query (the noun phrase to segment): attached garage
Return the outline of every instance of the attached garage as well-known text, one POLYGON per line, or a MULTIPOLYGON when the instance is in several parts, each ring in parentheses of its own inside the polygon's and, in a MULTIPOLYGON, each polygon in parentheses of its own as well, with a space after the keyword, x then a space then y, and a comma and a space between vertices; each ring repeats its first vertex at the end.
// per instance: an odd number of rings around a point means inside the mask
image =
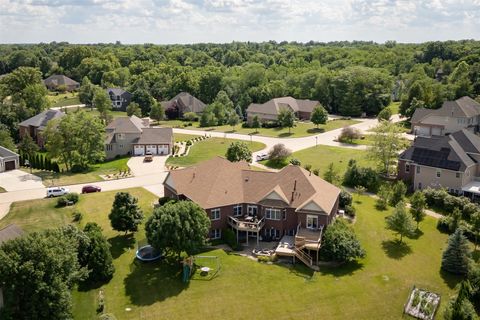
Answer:
POLYGON ((169 154, 169 145, 158 145, 158 154, 164 155, 169 154))
POLYGON ((144 145, 134 145, 134 155, 137 156, 143 156, 145 153, 145 149, 144 145))
POLYGON ((19 155, 15 153, 10 150, 0 146, 0 172, 8 171, 18 169, 19 167, 19 155))
POLYGON ((151 153, 152 155, 156 155, 157 153, 157 146, 155 145, 146 145, 146 151, 151 153))
POLYGON ((6 161, 5 164, 5 171, 8 171, 16 169, 16 165, 15 160, 9 160, 11 161, 6 161))
POLYGON ((439 127, 432 127, 432 135, 440 136, 441 134, 442 129, 439 127))
POLYGON ((153 155, 167 155, 171 152, 173 144, 173 132, 171 128, 161 128, 157 127, 155 128, 144 128, 138 140, 134 144, 134 155, 143 155, 147 152, 149 152, 153 155))
POLYGON ((414 127, 414 131, 413 133, 420 136, 430 136, 430 127, 422 126, 416 126, 414 127))

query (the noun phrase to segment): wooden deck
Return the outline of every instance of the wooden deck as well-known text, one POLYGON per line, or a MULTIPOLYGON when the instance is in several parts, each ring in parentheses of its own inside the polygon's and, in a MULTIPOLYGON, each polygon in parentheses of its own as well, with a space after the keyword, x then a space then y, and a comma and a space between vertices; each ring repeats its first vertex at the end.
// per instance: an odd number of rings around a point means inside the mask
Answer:
POLYGON ((263 217, 262 219, 255 221, 250 219, 246 220, 245 217, 236 217, 228 216, 228 224, 237 230, 242 231, 255 232, 259 232, 263 227, 265 223, 265 221, 263 217))

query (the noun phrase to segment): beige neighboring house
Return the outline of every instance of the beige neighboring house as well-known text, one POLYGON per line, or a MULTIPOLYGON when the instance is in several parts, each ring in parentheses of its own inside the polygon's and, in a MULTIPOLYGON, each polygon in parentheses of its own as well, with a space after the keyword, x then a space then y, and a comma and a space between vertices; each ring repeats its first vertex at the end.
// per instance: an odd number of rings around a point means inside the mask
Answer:
POLYGON ((281 97, 272 99, 262 104, 257 104, 253 103, 249 105, 246 111, 247 115, 247 121, 251 122, 254 117, 257 116, 261 122, 276 121, 279 113, 281 109, 286 108, 291 110, 296 114, 297 119, 304 120, 309 120, 313 110, 316 106, 320 105, 320 101, 310 100, 305 100, 297 99, 290 97, 281 97))
POLYGON ((450 193, 464 195, 474 199, 480 198, 480 137, 466 129, 445 136, 417 137, 411 147, 406 150, 399 156, 398 167, 398 177, 411 184, 413 190, 420 190, 428 187, 433 188, 444 188, 448 189, 450 193))
POLYGON ((59 86, 64 86, 67 92, 68 91, 73 91, 77 89, 79 89, 80 85, 78 82, 64 75, 51 75, 51 76, 42 81, 49 90, 54 90, 58 89, 59 86))
POLYGON ((164 108, 168 117, 173 118, 181 118, 185 113, 189 112, 193 112, 197 114, 201 114, 204 110, 206 106, 206 104, 200 100, 189 93, 185 92, 181 92, 171 99, 170 100, 161 102, 161 104, 164 108))
POLYGON ((107 137, 105 143, 106 158, 109 159, 119 156, 128 155, 141 156, 146 154, 147 152, 153 155, 166 155, 172 153, 173 139, 173 132, 172 128, 159 128, 161 127, 149 128, 149 119, 141 119, 135 116, 129 117, 119 117, 114 119, 106 128, 107 137))
MULTIPOLYGON (((0 229, 0 246, 5 242, 21 237, 24 233, 23 230, 14 224, 9 224, 11 225, 8 225, 2 229, 0 229)), ((0 288, 0 309, 3 308, 4 304, 3 295, 3 291, 1 287, 0 288)))
POLYGON ((456 132, 465 129, 475 132, 479 132, 480 116, 480 103, 467 96, 466 96, 453 101, 445 101, 440 109, 432 109, 420 108, 416 109, 412 117, 411 122, 412 133, 421 136, 444 135, 456 132))

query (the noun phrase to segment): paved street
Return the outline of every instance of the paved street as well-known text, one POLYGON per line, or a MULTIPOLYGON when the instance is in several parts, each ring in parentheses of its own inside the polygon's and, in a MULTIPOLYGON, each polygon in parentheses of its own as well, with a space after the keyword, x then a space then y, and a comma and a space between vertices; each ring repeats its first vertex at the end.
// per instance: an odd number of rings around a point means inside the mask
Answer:
MULTIPOLYGON (((214 137, 223 137, 248 141, 257 141, 265 144, 266 148, 253 154, 254 161, 257 154, 267 152, 274 144, 281 143, 294 152, 317 145, 326 145, 363 150, 367 147, 363 145, 350 145, 334 141, 338 136, 342 129, 338 129, 312 136, 297 138, 280 138, 266 137, 253 135, 253 136, 231 133, 227 134, 219 132, 208 132, 197 130, 193 130, 179 129, 175 128, 173 132, 177 133, 197 135, 208 135, 214 137)), ((132 171, 135 177, 123 179, 97 182, 93 184, 100 186, 103 191, 117 190, 136 187, 143 187, 158 196, 163 196, 163 190, 162 183, 166 176, 165 165, 166 157, 156 156, 152 162, 148 163, 143 163, 143 157, 134 157, 129 160, 128 164, 132 171)), ((16 170, 11 173, 0 173, 0 185, 10 192, 0 193, 0 220, 8 213, 11 203, 19 201, 44 198, 46 193, 46 189, 41 182, 37 179, 26 174, 20 174, 21 170, 16 170)), ((375 127, 379 122, 375 119, 359 119, 360 123, 352 126, 363 132, 375 127)), ((73 192, 81 192, 82 187, 88 184, 76 184, 78 185, 65 186, 73 192)), ((394 115, 392 121, 397 122, 400 120, 398 115, 394 115)))

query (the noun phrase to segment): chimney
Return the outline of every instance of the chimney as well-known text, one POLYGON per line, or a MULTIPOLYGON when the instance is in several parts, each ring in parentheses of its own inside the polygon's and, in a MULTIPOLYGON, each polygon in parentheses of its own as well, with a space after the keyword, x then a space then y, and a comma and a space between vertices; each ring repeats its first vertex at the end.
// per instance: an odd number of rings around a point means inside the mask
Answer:
POLYGON ((292 190, 296 191, 297 180, 295 180, 294 183, 294 189, 292 190))

